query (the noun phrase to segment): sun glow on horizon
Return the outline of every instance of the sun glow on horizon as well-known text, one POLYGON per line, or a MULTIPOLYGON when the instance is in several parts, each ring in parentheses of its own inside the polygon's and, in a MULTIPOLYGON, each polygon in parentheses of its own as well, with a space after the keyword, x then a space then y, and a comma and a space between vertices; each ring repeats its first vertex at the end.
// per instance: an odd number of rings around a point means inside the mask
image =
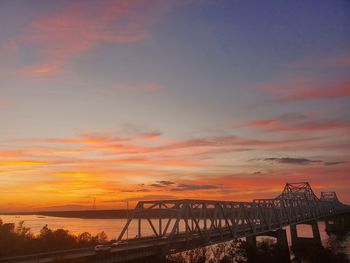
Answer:
POLYGON ((1 81, 0 94, 0 211, 34 210, 53 207, 76 207, 90 209, 92 200, 97 200, 99 209, 107 209, 125 206, 125 200, 133 205, 139 200, 186 198, 247 201, 257 198, 276 197, 286 182, 309 181, 318 192, 332 188, 343 202, 350 202, 349 184, 350 152, 349 136, 350 128, 350 77, 350 54, 349 3, 321 2, 323 4, 303 3, 303 9, 314 12, 300 12, 300 5, 290 2, 273 3, 224 1, 182 2, 169 0, 111 1, 92 1, 81 3, 61 1, 36 4, 30 0, 19 5, 15 0, 1 3, 0 76, 1 81))

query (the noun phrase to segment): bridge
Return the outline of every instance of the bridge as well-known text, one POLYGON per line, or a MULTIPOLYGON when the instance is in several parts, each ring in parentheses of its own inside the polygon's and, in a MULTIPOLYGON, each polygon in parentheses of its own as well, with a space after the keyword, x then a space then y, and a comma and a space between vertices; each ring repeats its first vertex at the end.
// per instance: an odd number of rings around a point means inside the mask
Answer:
POLYGON ((317 220, 325 220, 327 230, 331 231, 338 225, 344 223, 349 224, 350 206, 344 204, 339 201, 335 192, 322 192, 319 199, 306 181, 301 183, 287 183, 280 195, 272 199, 256 199, 251 202, 241 202, 185 199, 181 200, 170 200, 140 201, 130 215, 117 240, 126 240, 131 224, 136 228, 137 236, 130 239, 123 245, 113 248, 107 253, 96 253, 93 248, 88 248, 60 251, 0 259, 0 262, 19 262, 23 263, 54 262, 58 259, 73 263, 78 259, 85 259, 85 262, 141 262, 146 259, 161 263, 166 255, 205 246, 246 237, 248 244, 255 245, 257 236, 271 236, 277 238, 277 242, 286 252, 286 262, 290 259, 285 227, 290 226, 292 246, 297 247, 309 241, 321 245, 321 241, 318 227, 317 220), (297 232, 297 224, 308 224, 312 226, 313 238, 299 238, 297 232))

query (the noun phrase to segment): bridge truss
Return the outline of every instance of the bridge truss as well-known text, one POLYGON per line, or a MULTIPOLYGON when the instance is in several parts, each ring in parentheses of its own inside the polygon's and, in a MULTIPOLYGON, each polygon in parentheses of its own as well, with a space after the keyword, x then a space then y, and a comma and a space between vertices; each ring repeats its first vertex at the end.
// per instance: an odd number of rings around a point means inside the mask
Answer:
POLYGON ((323 192, 320 199, 314 193, 310 185, 306 181, 301 183, 287 183, 282 193, 274 199, 256 199, 251 202, 238 202, 203 200, 173 200, 143 201, 139 202, 129 217, 125 226, 119 235, 118 240, 124 239, 128 229, 133 223, 133 229, 137 229, 137 235, 134 239, 156 238, 171 240, 184 240, 189 241, 200 240, 205 243, 208 243, 219 240, 226 240, 255 235, 281 228, 286 225, 299 223, 342 213, 349 211, 349 206, 340 203, 334 192, 323 192))

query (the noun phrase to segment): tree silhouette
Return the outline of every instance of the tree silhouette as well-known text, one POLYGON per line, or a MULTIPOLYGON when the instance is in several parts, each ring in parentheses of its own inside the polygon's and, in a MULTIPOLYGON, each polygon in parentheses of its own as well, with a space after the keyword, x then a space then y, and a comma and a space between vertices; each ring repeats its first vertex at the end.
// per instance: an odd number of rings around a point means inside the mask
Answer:
POLYGON ((107 235, 103 232, 102 232, 93 237, 90 233, 86 232, 79 235, 75 235, 64 229, 60 229, 52 230, 46 225, 41 229, 38 235, 34 235, 31 231, 31 229, 25 226, 23 220, 16 225, 12 223, 4 223, 0 218, 0 257, 11 256, 15 256, 35 253, 77 248, 93 246, 99 243, 104 243, 108 241, 107 235))

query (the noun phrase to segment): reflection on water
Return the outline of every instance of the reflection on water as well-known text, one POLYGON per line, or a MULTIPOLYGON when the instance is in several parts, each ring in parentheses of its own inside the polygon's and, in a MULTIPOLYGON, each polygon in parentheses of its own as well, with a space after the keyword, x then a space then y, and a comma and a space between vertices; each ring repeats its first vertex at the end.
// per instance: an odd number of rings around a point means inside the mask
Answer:
MULTIPOLYGON (((4 223, 17 223, 23 220, 26 226, 31 228, 32 232, 36 234, 47 224, 49 228, 53 229, 64 228, 75 234, 78 234, 84 232, 89 232, 94 235, 103 231, 107 234, 109 239, 114 239, 120 233, 126 222, 126 219, 82 219, 74 218, 52 217, 46 217, 34 215, 23 215, 19 216, 1 215, 0 216, 4 223)), ((348 233, 343 236, 328 235, 325 231, 325 224, 321 220, 318 224, 323 245, 326 247, 330 247, 335 252, 341 252, 347 254, 350 258, 350 234, 348 233)), ((306 225, 298 225, 298 236, 307 237, 312 237, 312 230, 310 226, 306 225)), ((135 237, 137 234, 137 224, 131 224, 128 233, 129 237, 135 237)), ((143 234, 144 235, 151 235, 153 231, 149 228, 145 228, 143 234)), ((286 227, 289 246, 291 243, 289 227, 286 227)), ((142 220, 142 225, 147 226, 146 220, 142 220)), ((156 228, 158 222, 154 222, 156 228)))

